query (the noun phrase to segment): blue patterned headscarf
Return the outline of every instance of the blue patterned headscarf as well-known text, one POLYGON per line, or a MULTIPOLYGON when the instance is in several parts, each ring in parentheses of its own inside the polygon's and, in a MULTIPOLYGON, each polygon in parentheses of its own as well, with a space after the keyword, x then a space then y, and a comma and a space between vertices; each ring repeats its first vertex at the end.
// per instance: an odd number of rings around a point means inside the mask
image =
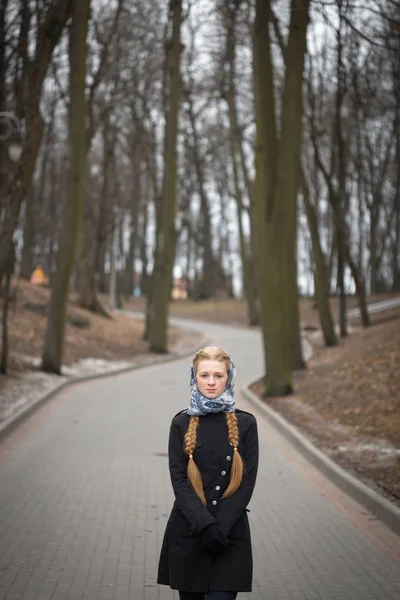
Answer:
POLYGON ((221 395, 216 398, 210 399, 206 397, 199 391, 196 379, 196 374, 194 366, 191 366, 190 385, 192 391, 189 408, 187 412, 191 416, 196 416, 205 415, 209 413, 228 412, 235 412, 234 388, 234 384, 236 373, 236 368, 230 356, 230 366, 228 370, 228 378, 225 390, 221 395))

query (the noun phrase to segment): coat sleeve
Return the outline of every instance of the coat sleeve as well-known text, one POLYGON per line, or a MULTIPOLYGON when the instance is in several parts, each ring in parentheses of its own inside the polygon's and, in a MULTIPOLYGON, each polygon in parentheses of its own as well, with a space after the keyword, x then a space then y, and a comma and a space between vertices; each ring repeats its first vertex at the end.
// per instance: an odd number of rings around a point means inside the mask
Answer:
POLYGON ((173 420, 171 424, 169 439, 169 466, 172 484, 177 504, 179 508, 190 523, 191 527, 191 533, 195 535, 199 534, 201 530, 210 524, 217 521, 211 514, 194 491, 187 477, 187 467, 188 459, 183 450, 183 437, 180 432, 177 423, 173 420))
POLYGON ((253 421, 246 433, 243 442, 242 451, 239 447, 244 463, 244 476, 240 487, 235 493, 228 497, 219 501, 219 507, 216 516, 217 521, 228 536, 233 526, 246 508, 252 496, 255 484, 258 469, 259 451, 257 421, 253 416, 253 421))

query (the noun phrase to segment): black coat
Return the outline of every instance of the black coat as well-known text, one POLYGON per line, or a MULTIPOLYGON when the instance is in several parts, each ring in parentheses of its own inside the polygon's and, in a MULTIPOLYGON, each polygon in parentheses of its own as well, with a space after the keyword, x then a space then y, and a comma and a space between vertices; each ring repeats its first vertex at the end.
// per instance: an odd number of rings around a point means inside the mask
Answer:
POLYGON ((221 412, 201 416, 197 432, 197 441, 194 458, 202 476, 207 505, 204 506, 187 479, 187 468, 188 458, 184 451, 184 436, 188 428, 189 416, 185 410, 174 417, 171 424, 169 442, 169 466, 175 498, 175 502, 167 524, 161 551, 158 573, 158 583, 168 585, 173 589, 201 593, 209 590, 246 592, 251 591, 253 566, 250 531, 246 508, 253 493, 258 465, 258 439, 256 419, 252 414, 236 409, 239 431, 239 451, 244 461, 245 473, 241 486, 234 494, 225 499, 220 499, 229 482, 233 451, 229 441, 225 415, 221 412), (201 551, 199 534, 204 527, 217 521, 228 537, 229 545, 220 555, 214 557, 201 551))

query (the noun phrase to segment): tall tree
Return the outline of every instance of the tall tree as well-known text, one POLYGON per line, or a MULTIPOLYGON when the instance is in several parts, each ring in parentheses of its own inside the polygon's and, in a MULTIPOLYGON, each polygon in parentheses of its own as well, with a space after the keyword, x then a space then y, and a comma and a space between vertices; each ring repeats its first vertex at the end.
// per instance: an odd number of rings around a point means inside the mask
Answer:
POLYGON ((260 325, 260 320, 257 302, 257 293, 255 279, 254 264, 251 253, 251 238, 253 234, 252 228, 250 225, 250 243, 247 243, 243 229, 242 219, 244 211, 244 204, 239 172, 239 164, 244 170, 244 178, 246 182, 247 173, 244 158, 239 160, 244 153, 240 147, 242 143, 238 118, 236 100, 236 50, 237 28, 237 17, 242 0, 226 0, 224 15, 226 34, 226 51, 227 73, 224 83, 223 96, 227 102, 229 121, 229 138, 235 198, 237 206, 239 243, 243 275, 243 284, 247 305, 249 325, 260 325))
POLYGON ((197 180, 197 189, 200 199, 201 231, 203 251, 202 274, 198 287, 198 297, 201 299, 208 299, 216 296, 218 281, 218 267, 216 258, 214 255, 212 243, 212 233, 210 209, 211 209, 210 201, 206 190, 206 186, 204 168, 204 161, 199 149, 200 144, 193 104, 192 90, 186 90, 186 97, 188 108, 188 115, 191 129, 192 139, 191 153, 193 161, 193 165, 197 180))
POLYGON ((337 0, 339 16, 339 26, 337 32, 337 85, 336 100, 335 123, 333 129, 333 146, 336 141, 338 173, 337 172, 338 184, 338 193, 330 196, 333 210, 336 217, 336 239, 338 274, 337 278, 340 296, 340 330, 342 338, 347 335, 346 291, 345 284, 346 250, 346 228, 344 219, 341 219, 338 215, 343 214, 346 209, 346 166, 345 143, 342 124, 343 120, 342 113, 346 82, 346 73, 343 62, 343 39, 342 32, 344 11, 343 0, 337 0))
POLYGON ((392 58, 392 77, 394 89, 395 101, 395 124, 396 154, 396 166, 397 164, 395 179, 394 208, 395 218, 395 232, 393 238, 393 248, 392 253, 393 269, 392 292, 400 292, 400 38, 397 41, 398 52, 392 58))
POLYGON ((288 42, 285 54, 285 73, 280 126, 277 125, 274 92, 274 76, 271 54, 269 24, 271 16, 271 2, 263 0, 257 0, 254 33, 254 74, 256 117, 256 189, 255 198, 257 249, 257 263, 262 321, 266 377, 265 394, 270 395, 284 395, 292 392, 291 370, 295 361, 302 365, 297 294, 296 245, 297 199, 300 181, 300 160, 302 109, 302 83, 310 0, 292 0, 288 42), (293 361, 293 350, 298 355, 297 360, 293 361))
MULTIPOLYGON (((108 7, 109 12, 104 19, 104 10, 100 11, 98 17, 106 31, 101 34, 97 33, 99 48, 99 58, 96 62, 96 69, 90 73, 90 84, 87 90, 87 132, 86 137, 88 155, 95 136, 99 128, 110 130, 109 124, 111 109, 116 103, 116 93, 119 76, 118 70, 112 67, 114 61, 119 63, 119 45, 115 43, 116 49, 116 56, 110 57, 111 47, 117 31, 124 0, 118 0, 116 7, 112 6, 108 7), (107 100, 102 97, 100 103, 97 95, 107 73, 107 68, 113 75, 107 100)), ((104 181, 100 207, 94 206, 97 198, 90 204, 90 195, 86 193, 83 217, 83 235, 78 264, 78 274, 77 281, 79 294, 78 303, 81 307, 104 316, 109 316, 99 299, 97 294, 96 273, 98 266, 99 240, 105 232, 98 230, 103 223, 101 217, 104 211, 104 205, 107 200, 108 165, 115 149, 108 139, 104 142, 107 148, 104 153, 107 157, 103 170, 103 177, 104 181)), ((95 31, 98 32, 100 23, 96 24, 95 31)))
POLYGON ((57 271, 53 282, 42 362, 42 370, 60 374, 61 370, 67 301, 68 297, 69 281, 77 254, 82 222, 84 186, 86 169, 85 160, 86 155, 85 100, 86 60, 86 45, 88 25, 90 14, 90 0, 72 0, 72 20, 70 28, 69 55, 70 76, 69 135, 70 159, 70 180, 69 201, 66 210, 65 226, 61 238, 57 261, 57 271))
POLYGON ((157 236, 156 253, 154 261, 154 271, 151 284, 154 292, 148 309, 151 313, 149 336, 151 351, 163 353, 168 351, 167 340, 168 310, 176 245, 175 217, 176 207, 177 157, 177 140, 181 85, 180 61, 182 49, 181 44, 182 0, 170 0, 169 9, 169 16, 172 32, 166 47, 167 56, 166 69, 167 97, 164 154, 164 167, 161 203, 159 213, 159 226, 157 226, 157 236))
MULTIPOLYGON (((58 43, 71 11, 71 0, 54 0, 41 9, 45 14, 36 14, 36 25, 30 29, 31 17, 31 6, 26 2, 21 2, 21 21, 19 37, 15 57, 21 67, 15 70, 17 74, 14 83, 15 94, 13 111, 18 118, 24 118, 26 130, 22 155, 19 161, 14 166, 8 159, 6 169, 2 169, 2 192, 1 196, 2 214, 0 225, 0 280, 5 272, 21 205, 30 187, 44 128, 40 107, 43 84, 54 49, 58 43), (29 43, 34 47, 34 57, 29 57, 29 43)), ((0 61, 4 60, 0 53, 0 61)), ((5 67, 0 64, 0 70, 5 67)))
POLYGON ((315 297, 318 309, 320 323, 324 338, 325 346, 335 346, 338 342, 336 335, 329 301, 329 281, 326 260, 321 245, 318 227, 318 222, 315 207, 311 200, 309 187, 303 172, 302 175, 302 193, 310 232, 315 266, 314 277, 315 297))

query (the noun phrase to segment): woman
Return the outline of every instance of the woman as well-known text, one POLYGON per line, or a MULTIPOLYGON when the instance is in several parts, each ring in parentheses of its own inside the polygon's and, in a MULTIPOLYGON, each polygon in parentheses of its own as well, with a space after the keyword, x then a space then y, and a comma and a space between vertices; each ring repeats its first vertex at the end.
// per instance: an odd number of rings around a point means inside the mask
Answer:
POLYGON ((251 413, 235 409, 234 392, 235 366, 227 353, 216 347, 205 347, 194 356, 190 383, 192 392, 189 409, 180 412, 172 420, 169 439, 169 466, 175 501, 166 529, 159 562, 158 583, 168 585, 173 589, 179 590, 180 600, 235 600, 238 592, 250 592, 252 582, 252 551, 247 509, 254 488, 258 465, 258 440, 256 419, 251 413))

